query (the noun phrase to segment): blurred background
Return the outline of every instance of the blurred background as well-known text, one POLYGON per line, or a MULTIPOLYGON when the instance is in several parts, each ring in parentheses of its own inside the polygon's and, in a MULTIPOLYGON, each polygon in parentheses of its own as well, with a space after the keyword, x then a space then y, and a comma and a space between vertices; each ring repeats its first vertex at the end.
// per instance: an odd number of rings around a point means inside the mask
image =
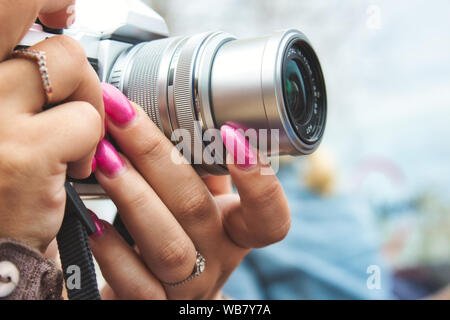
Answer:
MULTIPOLYGON (((450 21, 450 2, 445 0, 429 2, 417 0, 318 0, 312 1, 294 0, 196 0, 187 2, 180 0, 146 0, 148 4, 166 19, 171 35, 183 35, 212 30, 223 30, 240 37, 264 35, 278 29, 295 28, 305 33, 311 41, 321 61, 326 80, 329 106, 328 121, 322 148, 316 157, 285 160, 279 175, 289 196, 294 222, 286 243, 275 249, 295 258, 287 261, 277 255, 271 257, 287 264, 299 264, 291 269, 302 275, 300 282, 313 278, 317 281, 306 288, 301 284, 289 294, 269 289, 267 283, 257 290, 267 290, 266 296, 246 292, 246 297, 284 298, 364 298, 368 297, 421 298, 436 292, 450 282, 450 21), (367 268, 373 264, 380 267, 386 278, 384 295, 372 295, 365 279, 371 275, 367 268), (318 268, 315 255, 327 262, 318 268), (309 260, 293 251, 309 252, 309 260), (330 272, 334 276, 322 277, 317 274, 330 272), (381 255, 372 261, 366 257, 375 257, 378 251, 381 255), (310 266, 315 266, 315 271, 307 271, 310 266)), ((248 270, 259 258, 270 257, 271 252, 261 251, 244 267, 248 270)), ((270 284, 277 281, 271 271, 257 270, 261 278, 272 276, 270 284)), ((240 297, 238 286, 230 285, 230 293, 240 297)))

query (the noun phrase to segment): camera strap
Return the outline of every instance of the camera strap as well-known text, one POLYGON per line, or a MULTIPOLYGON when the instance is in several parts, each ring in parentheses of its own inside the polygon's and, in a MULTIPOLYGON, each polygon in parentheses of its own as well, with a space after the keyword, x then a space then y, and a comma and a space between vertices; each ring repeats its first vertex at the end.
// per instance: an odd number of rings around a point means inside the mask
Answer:
POLYGON ((89 214, 87 209, 79 196, 67 180, 65 186, 67 196, 66 203, 65 214, 62 225, 58 233, 57 238, 58 245, 65 282, 69 300, 100 300, 100 294, 98 289, 94 263, 88 239, 88 235, 96 232, 96 228, 89 214))

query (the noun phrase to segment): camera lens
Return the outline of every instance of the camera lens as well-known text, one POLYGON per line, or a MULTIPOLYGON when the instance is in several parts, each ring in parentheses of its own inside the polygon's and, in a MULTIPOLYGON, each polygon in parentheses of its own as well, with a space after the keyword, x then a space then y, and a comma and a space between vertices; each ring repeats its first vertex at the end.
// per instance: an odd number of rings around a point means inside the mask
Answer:
MULTIPOLYGON (((274 33, 264 37, 238 39, 224 32, 214 32, 185 37, 166 38, 139 44, 127 50, 120 55, 109 75, 109 82, 124 92, 129 99, 141 105, 150 117, 170 139, 179 128, 190 133, 192 151, 200 145, 203 151, 209 148, 202 135, 209 129, 218 129, 225 124, 242 129, 266 130, 270 137, 264 141, 257 135, 258 148, 263 141, 267 147, 265 151, 268 156, 282 154, 299 155, 312 153, 319 145, 324 132, 327 110, 325 85, 319 61, 307 38, 300 31, 288 30, 274 33)), ((201 173, 222 174, 227 172, 224 165, 192 158, 195 168, 201 173)))
POLYGON ((309 44, 304 41, 294 39, 289 45, 286 51, 283 66, 283 86, 284 98, 289 118, 299 138, 308 144, 313 144, 322 136, 325 123, 325 104, 323 92, 325 93, 323 77, 318 60, 309 44))

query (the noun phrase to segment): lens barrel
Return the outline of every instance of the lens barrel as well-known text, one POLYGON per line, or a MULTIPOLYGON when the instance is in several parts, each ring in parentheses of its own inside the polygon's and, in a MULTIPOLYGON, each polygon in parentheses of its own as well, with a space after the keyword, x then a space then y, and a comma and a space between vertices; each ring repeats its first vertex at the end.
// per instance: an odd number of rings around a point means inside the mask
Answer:
MULTIPOLYGON (((110 73, 109 82, 124 92, 128 98, 142 106, 150 117, 170 139, 179 128, 190 133, 192 151, 200 145, 202 150, 209 147, 201 135, 209 129, 219 128, 225 124, 242 129, 266 129, 269 136, 276 131, 278 138, 265 141, 267 155, 287 154, 292 155, 310 154, 318 147, 324 132, 327 110, 325 83, 319 61, 307 38, 299 31, 289 30, 275 33, 269 36, 249 39, 238 39, 224 32, 205 33, 187 37, 175 37, 138 44, 121 54, 110 73)), ((227 172, 223 164, 191 159, 199 173, 223 174, 227 172)), ((209 154, 201 152, 202 156, 209 154)))

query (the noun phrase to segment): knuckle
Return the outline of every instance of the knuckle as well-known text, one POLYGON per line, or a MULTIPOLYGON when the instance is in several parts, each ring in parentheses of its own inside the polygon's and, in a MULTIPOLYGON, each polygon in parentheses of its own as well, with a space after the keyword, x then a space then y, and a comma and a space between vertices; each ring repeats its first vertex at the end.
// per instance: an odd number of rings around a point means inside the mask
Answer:
POLYGON ((203 221, 207 219, 213 209, 210 197, 208 193, 199 191, 195 189, 191 189, 187 194, 185 190, 183 199, 179 201, 178 213, 177 216, 185 222, 203 221))
POLYGON ((284 219, 277 224, 273 222, 272 226, 268 226, 264 228, 264 232, 260 232, 262 230, 254 231, 252 236, 253 242, 252 247, 257 248, 261 248, 282 241, 286 237, 288 233, 290 228, 291 222, 290 215, 284 219))
POLYGON ((59 46, 62 51, 64 51, 65 57, 70 57, 71 61, 76 63, 77 66, 87 65, 88 63, 84 49, 76 40, 66 35, 59 35, 54 37, 50 38, 51 40, 56 42, 59 46))
POLYGON ((273 200, 278 198, 283 192, 283 190, 281 184, 278 180, 275 181, 265 186, 263 190, 263 196, 259 195, 255 195, 255 201, 259 201, 264 207, 274 202, 273 201, 273 200))
POLYGON ((49 188, 43 188, 40 193, 41 201, 42 204, 47 208, 54 209, 58 209, 62 207, 64 205, 66 197, 64 190, 60 190, 56 192, 53 191, 56 191, 49 188))
POLYGON ((137 156, 142 158, 149 159, 154 159, 162 155, 164 150, 164 140, 158 135, 149 135, 145 138, 141 138, 137 143, 136 150, 137 148, 137 156))
POLYGON ((270 230, 269 231, 269 237, 268 239, 269 243, 267 244, 270 244, 282 241, 287 235, 290 229, 291 221, 290 216, 288 216, 286 220, 281 223, 276 227, 270 230))
POLYGON ((251 188, 247 188, 241 197, 245 202, 253 204, 251 205, 258 210, 267 210, 267 208, 272 208, 275 202, 273 201, 280 198, 280 195, 284 194, 281 184, 278 180, 276 180, 269 183, 254 184, 251 188))
POLYGON ((71 102, 70 104, 71 106, 70 113, 66 113, 64 116, 67 120, 77 124, 78 130, 74 131, 71 135, 76 135, 80 142, 85 146, 90 148, 94 148, 98 143, 102 137, 102 131, 103 123, 102 118, 98 111, 90 103, 81 101, 71 102))
POLYGON ((130 199, 126 202, 128 208, 132 208, 132 211, 137 213, 142 212, 148 212, 149 208, 149 201, 148 203, 149 195, 144 191, 138 191, 133 194, 130 199))
POLYGON ((83 118, 83 123, 85 123, 87 128, 94 134, 96 135, 95 138, 97 138, 101 136, 103 123, 102 118, 98 111, 96 110, 94 106, 87 102, 78 102, 78 108, 80 109, 80 113, 79 113, 83 118))
POLYGON ((192 257, 190 254, 192 251, 189 244, 185 239, 181 241, 171 241, 159 251, 158 258, 163 267, 169 270, 175 270, 190 264, 192 257))

